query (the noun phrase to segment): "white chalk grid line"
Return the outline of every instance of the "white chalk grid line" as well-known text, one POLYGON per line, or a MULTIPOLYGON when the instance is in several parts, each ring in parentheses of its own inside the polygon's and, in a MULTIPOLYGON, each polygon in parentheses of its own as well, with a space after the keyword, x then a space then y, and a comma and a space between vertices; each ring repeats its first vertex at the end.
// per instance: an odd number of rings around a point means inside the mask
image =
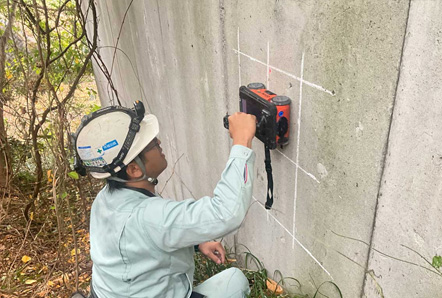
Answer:
POLYGON ((296 213, 297 194, 298 174, 299 169, 305 174, 319 184, 320 182, 315 176, 299 166, 300 133, 302 109, 302 88, 304 84, 326 93, 332 96, 335 96, 335 92, 327 89, 317 84, 304 80, 304 62, 305 52, 302 53, 301 66, 301 77, 300 77, 274 66, 270 65, 270 53, 269 42, 267 42, 267 59, 266 63, 255 58, 245 53, 241 52, 240 47, 240 29, 238 26, 237 37, 237 49, 233 49, 234 52, 238 54, 238 62, 239 86, 241 86, 241 70, 240 57, 243 56, 266 67, 266 78, 267 88, 269 88, 270 80, 270 69, 286 75, 300 82, 300 93, 297 124, 298 131, 297 132, 297 142, 296 146, 297 150, 295 162, 279 150, 275 150, 278 152, 291 162, 295 167, 295 184, 294 199, 293 222, 293 228, 291 232, 281 223, 276 219, 276 217, 272 214, 254 197, 253 198, 266 212, 268 221, 270 216, 293 238, 292 249, 294 249, 295 242, 302 247, 313 260, 333 279, 331 275, 304 245, 295 237, 296 213))

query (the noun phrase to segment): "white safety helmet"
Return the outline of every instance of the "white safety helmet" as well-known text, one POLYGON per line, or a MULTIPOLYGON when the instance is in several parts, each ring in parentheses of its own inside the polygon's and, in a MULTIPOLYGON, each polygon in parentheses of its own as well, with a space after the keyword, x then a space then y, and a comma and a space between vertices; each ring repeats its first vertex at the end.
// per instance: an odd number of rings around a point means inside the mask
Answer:
MULTIPOLYGON (((159 126, 157 118, 151 114, 144 115, 144 107, 142 102, 138 101, 134 103, 134 109, 131 109, 119 106, 111 106, 103 108, 83 117, 81 124, 74 135, 74 139, 76 155, 76 170, 80 173, 82 168, 87 168, 93 177, 100 179, 109 178, 119 181, 125 181, 113 176, 133 160, 139 161, 137 157, 142 151, 159 133, 159 126)), ((147 177, 143 166, 142 168, 144 175, 141 179, 156 180, 147 177)))

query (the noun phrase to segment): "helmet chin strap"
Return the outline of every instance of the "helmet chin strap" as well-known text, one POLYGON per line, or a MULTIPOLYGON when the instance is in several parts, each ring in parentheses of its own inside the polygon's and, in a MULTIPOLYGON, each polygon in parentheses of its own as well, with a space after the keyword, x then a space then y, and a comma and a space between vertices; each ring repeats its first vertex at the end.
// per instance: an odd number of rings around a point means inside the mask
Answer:
POLYGON ((145 166, 140 157, 138 156, 134 159, 135 161, 142 171, 144 175, 133 182, 137 181, 146 180, 150 183, 154 185, 156 185, 158 184, 158 180, 155 178, 148 177, 146 171, 145 166))
POLYGON ((139 156, 136 156, 134 160, 140 168, 143 173, 143 176, 139 178, 132 180, 127 180, 123 179, 113 176, 108 177, 107 179, 119 182, 127 183, 125 182, 137 182, 145 180, 154 185, 156 185, 159 183, 158 182, 157 178, 154 178, 148 177, 146 171, 145 166, 139 156))

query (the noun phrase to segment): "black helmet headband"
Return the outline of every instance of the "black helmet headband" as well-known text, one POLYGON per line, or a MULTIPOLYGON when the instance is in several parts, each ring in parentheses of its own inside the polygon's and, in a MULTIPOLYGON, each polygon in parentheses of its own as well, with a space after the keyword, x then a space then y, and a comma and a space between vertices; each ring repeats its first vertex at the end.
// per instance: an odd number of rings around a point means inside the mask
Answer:
POLYGON ((115 174, 115 168, 124 166, 123 162, 131 146, 136 135, 140 128, 140 124, 144 116, 145 111, 143 103, 140 101, 135 101, 133 109, 120 106, 110 106, 103 108, 83 117, 80 125, 74 137, 74 141, 76 162, 74 166, 76 171, 79 173, 84 173, 85 168, 92 172, 115 174), (111 163, 102 167, 92 166, 85 166, 79 157, 77 150, 77 139, 82 129, 93 120, 103 115, 117 111, 128 114, 131 118, 131 122, 129 126, 129 129, 122 147, 117 155, 112 161, 111 163))

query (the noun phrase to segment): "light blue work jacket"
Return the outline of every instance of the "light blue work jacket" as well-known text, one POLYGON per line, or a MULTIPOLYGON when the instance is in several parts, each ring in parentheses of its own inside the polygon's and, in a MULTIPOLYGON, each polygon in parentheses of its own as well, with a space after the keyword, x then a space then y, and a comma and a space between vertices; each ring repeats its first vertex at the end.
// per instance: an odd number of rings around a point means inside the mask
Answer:
POLYGON ((193 246, 205 242, 222 237, 239 228, 246 214, 252 196, 255 153, 250 149, 236 144, 232 149, 225 169, 214 191, 213 197, 204 197, 198 200, 192 199, 177 201, 155 197, 149 197, 138 191, 124 188, 110 193, 106 186, 101 190, 94 201, 91 212, 90 233, 91 255, 93 262, 93 271, 92 280, 94 289, 99 298, 126 297, 187 297, 191 296, 194 269, 193 246))

